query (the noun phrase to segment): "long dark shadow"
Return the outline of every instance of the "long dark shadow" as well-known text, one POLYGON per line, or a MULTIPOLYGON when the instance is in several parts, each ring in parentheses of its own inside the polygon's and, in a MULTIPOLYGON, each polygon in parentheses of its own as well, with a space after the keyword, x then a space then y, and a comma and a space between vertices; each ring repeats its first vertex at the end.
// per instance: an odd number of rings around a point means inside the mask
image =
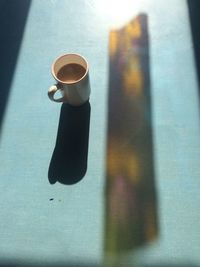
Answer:
POLYGON ((55 263, 56 262, 51 263, 51 262, 40 264, 33 262, 29 261, 31 262, 21 260, 17 260, 15 261, 0 261, 0 267, 100 267, 100 265, 98 264, 91 264, 81 263, 83 264, 75 263, 59 263, 61 262, 55 263))
POLYGON ((0 93, 0 134, 1 132, 1 127, 5 109, 9 95, 10 91, 10 87, 12 82, 12 78, 14 73, 21 42, 22 40, 24 29, 28 14, 31 2, 31 0, 14 1, 12 0, 0 0, 0 32, 1 36, 0 47, 1 62, 0 73, 0 80, 1 84, 0 93))
POLYGON ((153 151, 151 97, 149 45, 148 30, 148 19, 146 14, 140 14, 124 27, 116 31, 111 31, 110 36, 109 54, 110 58, 108 110, 107 149, 106 178, 106 185, 105 240, 104 246, 106 259, 110 255, 116 255, 116 258, 123 253, 144 245, 158 236, 158 229, 156 187, 154 173, 154 156, 153 151))
POLYGON ((68 184, 66 185, 74 184, 80 181, 84 176, 87 170, 88 144, 89 137, 90 115, 90 111, 91 109, 89 101, 79 107, 74 107, 67 104, 62 104, 61 109, 56 142, 55 146, 49 167, 48 176, 50 184, 53 184, 57 181, 63 184, 68 184))
POLYGON ((200 87, 200 32, 199 28, 200 22, 200 1, 198 0, 188 0, 188 4, 190 19, 192 35, 194 47, 194 51, 196 64, 198 79, 199 85, 199 89, 200 87))

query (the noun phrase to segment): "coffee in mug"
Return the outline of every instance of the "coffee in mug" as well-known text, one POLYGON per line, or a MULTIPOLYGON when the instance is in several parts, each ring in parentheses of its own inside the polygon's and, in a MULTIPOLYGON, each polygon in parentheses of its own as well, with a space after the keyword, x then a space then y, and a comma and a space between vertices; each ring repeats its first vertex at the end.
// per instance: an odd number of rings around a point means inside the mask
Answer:
POLYGON ((71 83, 76 82, 82 78, 85 74, 86 73, 86 69, 82 66, 79 64, 73 63, 72 63, 64 65, 58 72, 57 75, 58 79, 62 81, 62 82, 66 82, 71 83))

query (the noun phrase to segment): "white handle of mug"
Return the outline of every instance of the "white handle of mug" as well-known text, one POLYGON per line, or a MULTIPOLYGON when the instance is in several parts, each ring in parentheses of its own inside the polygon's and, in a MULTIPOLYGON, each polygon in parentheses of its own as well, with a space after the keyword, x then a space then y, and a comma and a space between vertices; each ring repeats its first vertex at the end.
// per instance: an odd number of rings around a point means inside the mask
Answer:
POLYGON ((66 103, 66 99, 64 97, 58 98, 59 99, 54 98, 55 93, 59 90, 62 90, 62 87, 59 87, 58 85, 55 85, 51 86, 48 90, 48 96, 50 99, 51 100, 57 102, 63 102, 65 101, 66 103))

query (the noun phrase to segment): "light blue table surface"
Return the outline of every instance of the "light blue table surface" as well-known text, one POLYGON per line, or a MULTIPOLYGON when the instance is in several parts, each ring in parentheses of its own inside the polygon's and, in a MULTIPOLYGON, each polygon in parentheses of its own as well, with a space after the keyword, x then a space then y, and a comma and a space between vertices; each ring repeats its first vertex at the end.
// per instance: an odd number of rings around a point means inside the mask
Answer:
POLYGON ((19 260, 27 262, 54 263, 89 263, 101 264, 103 257, 104 204, 106 137, 108 82, 108 43, 109 31, 114 27, 119 27, 141 12, 147 13, 149 20, 151 86, 153 117, 153 133, 156 177, 158 196, 160 232, 158 239, 147 247, 139 250, 132 257, 142 264, 192 262, 200 266, 200 127, 198 90, 186 0, 150 1, 120 1, 80 0, 51 0, 47 1, 33 0, 29 12, 2 126, 0 146, 0 260, 19 260), (91 109, 88 166, 86 175, 82 181, 72 186, 65 186, 58 183, 50 186, 47 176, 48 168, 55 142, 60 111, 60 105, 50 101, 47 96, 48 87, 54 82, 50 72, 52 61, 61 54, 70 52, 80 53, 86 57, 90 65, 91 95, 91 109), (54 198, 53 202, 48 200, 54 198))

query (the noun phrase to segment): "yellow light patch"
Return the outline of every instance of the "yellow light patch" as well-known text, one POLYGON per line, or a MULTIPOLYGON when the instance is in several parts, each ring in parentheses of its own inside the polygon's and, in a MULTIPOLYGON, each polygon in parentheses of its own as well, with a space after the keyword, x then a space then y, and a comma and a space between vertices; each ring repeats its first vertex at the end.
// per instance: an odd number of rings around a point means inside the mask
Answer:
POLYGON ((135 183, 138 183, 140 180, 140 171, 139 162, 136 155, 135 156, 134 151, 130 150, 127 146, 123 146, 119 144, 116 139, 116 141, 112 141, 112 144, 110 141, 108 152, 108 159, 107 166, 108 176, 114 179, 118 176, 121 175, 125 177, 135 183))
POLYGON ((110 34, 110 47, 109 45, 110 49, 110 54, 111 56, 116 54, 118 44, 118 40, 117 33, 116 31, 111 31, 110 34))
POLYGON ((141 93, 143 86, 143 75, 139 67, 136 67, 134 63, 133 67, 131 63, 130 63, 123 73, 124 89, 127 94, 133 93, 137 95, 138 95, 141 93))
POLYGON ((141 28, 140 24, 138 20, 134 20, 133 22, 129 23, 126 27, 126 32, 130 39, 135 38, 140 38, 141 36, 141 28))

